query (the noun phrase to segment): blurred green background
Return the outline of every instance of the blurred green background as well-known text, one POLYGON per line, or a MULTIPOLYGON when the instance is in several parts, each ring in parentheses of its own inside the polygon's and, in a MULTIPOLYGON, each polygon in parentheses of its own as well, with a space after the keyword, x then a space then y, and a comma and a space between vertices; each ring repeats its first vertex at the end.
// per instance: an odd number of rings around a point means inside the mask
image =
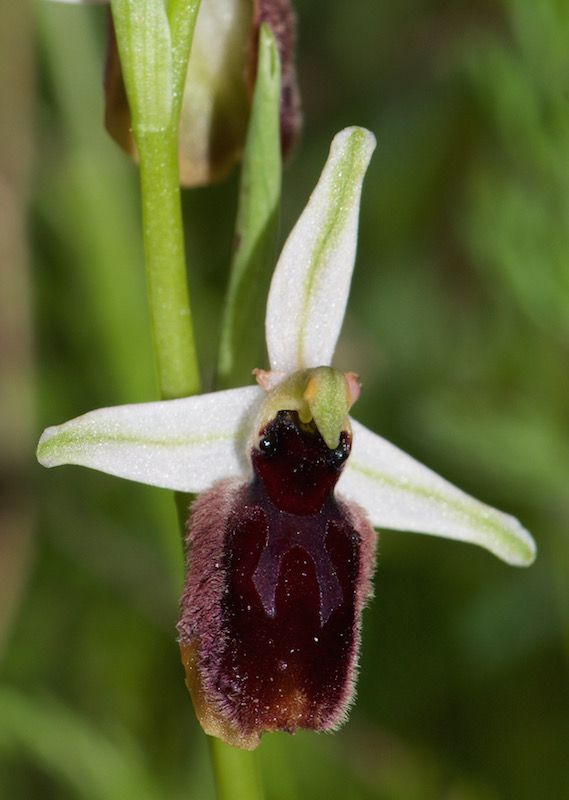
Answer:
MULTIPOLYGON (((285 236, 318 176, 333 134, 348 123, 366 125, 380 140, 364 189, 359 252, 350 307, 335 364, 359 372, 365 383, 357 418, 476 496, 518 516, 538 539, 539 559, 528 571, 509 568, 478 548, 419 535, 382 533, 374 601, 365 618, 358 701, 345 728, 335 736, 266 736, 258 752, 269 800, 352 798, 356 800, 524 800, 569 798, 569 4, 564 0, 329 0, 299 0, 299 72, 305 115, 304 134, 285 176, 282 231, 285 236)), ((2 246, 1 352, 0 715, 0 795, 8 799, 211 800, 213 789, 206 747, 184 685, 174 632, 182 573, 180 542, 171 495, 75 467, 45 472, 33 462, 34 443, 43 427, 99 406, 156 397, 145 302, 136 172, 101 129, 104 9, 5 2, 0 6, 0 227, 2 246)), ((232 238, 237 175, 223 185, 184 194, 191 283, 205 379, 210 375, 232 238)))

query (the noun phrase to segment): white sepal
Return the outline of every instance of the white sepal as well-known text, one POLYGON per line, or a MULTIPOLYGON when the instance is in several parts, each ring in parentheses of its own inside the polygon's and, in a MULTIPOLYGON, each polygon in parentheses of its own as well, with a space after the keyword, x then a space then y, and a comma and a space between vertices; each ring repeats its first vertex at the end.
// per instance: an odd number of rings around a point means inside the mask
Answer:
POLYGON ((247 474, 249 468, 245 446, 257 405, 264 398, 264 392, 257 385, 175 400, 111 407, 93 411, 63 424, 45 429, 38 446, 38 461, 48 467, 70 464, 86 466, 124 478, 160 487, 186 492, 200 492, 222 478, 247 474))
POLYGON ((92 4, 93 5, 97 4, 101 5, 106 4, 110 4, 110 0, 50 0, 50 2, 54 2, 72 4, 81 4, 88 5, 92 4))
POLYGON ((534 540, 515 518, 477 501, 385 440, 353 420, 353 449, 344 473, 338 484, 338 492, 357 503, 364 508, 374 526, 430 534, 480 545, 511 565, 524 566, 531 564, 535 558, 536 548, 534 540))
POLYGON ((341 131, 333 140, 326 165, 306 207, 286 242, 274 272, 268 299, 266 321, 267 347, 272 370, 291 372, 306 368, 330 365, 344 316, 355 259, 360 199, 363 178, 375 146, 375 136, 364 128, 352 127, 341 131))

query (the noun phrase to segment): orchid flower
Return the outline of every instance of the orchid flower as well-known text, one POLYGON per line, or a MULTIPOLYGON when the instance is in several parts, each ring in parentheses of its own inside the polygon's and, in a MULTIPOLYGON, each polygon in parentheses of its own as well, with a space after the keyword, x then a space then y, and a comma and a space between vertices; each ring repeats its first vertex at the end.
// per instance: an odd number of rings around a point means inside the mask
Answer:
POLYGON ((147 484, 200 495, 193 506, 188 526, 188 569, 179 628, 182 657, 196 711, 205 731, 244 748, 254 748, 264 730, 335 729, 344 719, 353 695, 362 608, 370 597, 375 543, 374 527, 419 532, 481 545, 511 565, 530 565, 536 553, 533 539, 517 520, 474 499, 347 415, 360 390, 356 375, 339 373, 331 365, 345 310, 355 258, 360 197, 364 175, 376 143, 372 133, 353 126, 335 136, 327 162, 309 202, 285 244, 273 276, 266 311, 266 340, 271 370, 256 370, 258 384, 181 399, 100 409, 45 431, 37 449, 42 465, 78 464, 147 484))

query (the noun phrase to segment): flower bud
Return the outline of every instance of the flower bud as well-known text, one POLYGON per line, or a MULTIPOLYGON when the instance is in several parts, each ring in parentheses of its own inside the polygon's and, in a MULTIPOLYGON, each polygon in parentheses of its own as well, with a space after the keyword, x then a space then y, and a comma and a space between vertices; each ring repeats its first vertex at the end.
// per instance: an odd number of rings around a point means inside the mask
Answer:
POLYGON ((188 571, 181 605, 180 644, 188 688, 204 731, 242 748, 254 749, 264 731, 333 730, 343 722, 353 696, 362 609, 370 597, 376 535, 360 508, 334 497, 334 488, 351 450, 351 432, 342 430, 337 448, 329 449, 313 421, 302 423, 297 411, 279 411, 261 430, 251 452, 253 475, 249 484, 232 479, 220 482, 194 502, 187 533, 188 571))
MULTIPOLYGON (((294 64, 295 17, 290 0, 201 0, 188 69, 180 120, 180 180, 184 186, 204 185, 225 178, 240 157, 244 146, 257 66, 259 30, 263 22, 268 23, 275 35, 281 59, 281 141, 284 156, 290 152, 300 127, 300 104, 294 64)), ((105 84, 106 104, 105 121, 108 131, 118 144, 129 153, 136 156, 129 109, 112 22, 109 27, 109 38, 105 84)))

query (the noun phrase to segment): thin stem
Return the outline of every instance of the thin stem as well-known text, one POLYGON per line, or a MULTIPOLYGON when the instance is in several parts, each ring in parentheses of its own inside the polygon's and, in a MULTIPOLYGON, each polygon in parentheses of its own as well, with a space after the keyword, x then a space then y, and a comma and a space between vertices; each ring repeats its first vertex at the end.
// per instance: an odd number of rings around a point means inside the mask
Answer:
MULTIPOLYGON (((178 133, 183 81, 187 66, 199 3, 194 0, 171 0, 168 19, 161 0, 112 0, 113 17, 131 111, 134 135, 140 159, 144 238, 148 294, 161 394, 165 399, 199 393, 200 385, 187 280, 179 182, 178 133), (184 18, 184 8, 191 18, 184 18)), ((218 800, 227 800, 244 797, 248 800, 262 800, 263 794, 253 755, 230 747, 217 740, 209 740, 218 800)), ((178 508, 187 507, 187 498, 177 496, 178 508)))
MULTIPOLYGON (((163 0, 112 0, 112 13, 132 119, 133 133, 140 158, 141 174, 141 193, 148 295, 161 397, 168 399, 199 393, 201 386, 194 337, 186 269, 179 180, 178 147, 179 105, 173 97, 175 77, 183 74, 190 53, 194 24, 176 26, 174 42, 163 0), (174 44, 176 56, 174 65, 174 44)), ((181 3, 176 1, 173 9, 175 18, 179 18, 181 3)), ((192 20, 195 24, 197 5, 192 1, 192 20)))
POLYGON ((249 800, 263 800, 264 793, 254 753, 236 749, 213 737, 208 737, 208 741, 217 795, 218 800, 234 800, 238 798, 245 798, 249 800))
POLYGON ((163 131, 152 131, 139 134, 137 140, 140 157, 142 206, 148 292, 161 395, 167 399, 195 394, 200 391, 200 382, 194 338, 187 280, 179 182, 177 132, 169 128, 163 131))

